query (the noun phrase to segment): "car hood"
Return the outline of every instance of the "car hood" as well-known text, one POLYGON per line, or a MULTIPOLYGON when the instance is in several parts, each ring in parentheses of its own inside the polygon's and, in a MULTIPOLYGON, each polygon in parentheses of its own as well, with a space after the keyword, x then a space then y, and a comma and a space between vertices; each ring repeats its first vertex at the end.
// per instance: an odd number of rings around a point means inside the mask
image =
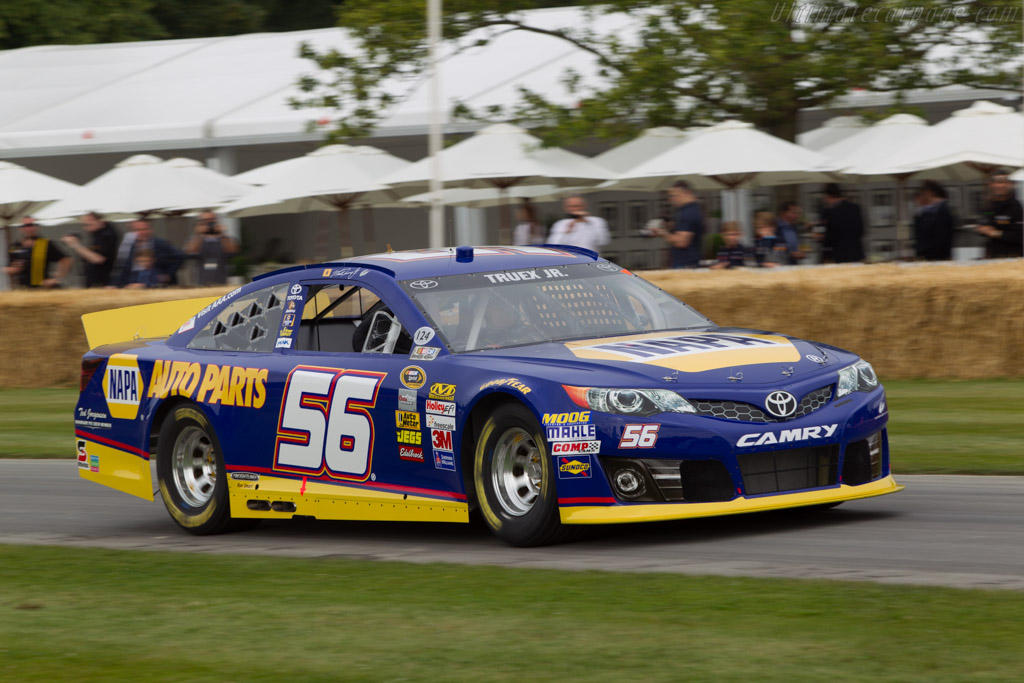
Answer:
POLYGON ((735 382, 746 384, 788 383, 814 374, 826 374, 857 360, 857 355, 829 345, 765 331, 736 328, 708 328, 699 330, 679 330, 539 344, 468 354, 478 358, 509 357, 526 363, 558 367, 557 371, 537 368, 537 372, 560 381, 592 383, 594 377, 586 377, 597 370, 606 375, 600 381, 621 386, 640 381, 657 386, 673 383, 690 385, 735 382))

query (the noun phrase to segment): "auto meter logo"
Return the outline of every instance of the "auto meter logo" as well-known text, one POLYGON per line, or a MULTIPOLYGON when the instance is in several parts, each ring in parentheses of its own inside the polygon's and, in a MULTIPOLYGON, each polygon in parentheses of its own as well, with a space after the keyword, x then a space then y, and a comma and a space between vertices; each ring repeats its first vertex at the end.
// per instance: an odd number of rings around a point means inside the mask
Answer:
POLYGON ((426 379, 426 375, 422 368, 415 366, 408 366, 402 370, 400 378, 403 385, 410 389, 420 389, 425 383, 426 379))
POLYGON ((434 288, 438 286, 438 282, 434 280, 417 280, 409 283, 409 286, 414 289, 425 290, 434 288))
POLYGON ((791 393, 784 391, 774 391, 768 395, 765 401, 765 406, 769 413, 774 416, 780 418, 785 418, 790 416, 796 411, 798 403, 796 399, 791 393))
POLYGON ((572 457, 560 457, 557 459, 558 463, 558 475, 560 479, 572 479, 589 478, 591 475, 591 458, 587 455, 579 455, 572 457))
POLYGON ((103 389, 110 416, 115 418, 133 420, 137 417, 140 401, 145 389, 139 369, 136 355, 114 354, 109 358, 102 382, 103 389))

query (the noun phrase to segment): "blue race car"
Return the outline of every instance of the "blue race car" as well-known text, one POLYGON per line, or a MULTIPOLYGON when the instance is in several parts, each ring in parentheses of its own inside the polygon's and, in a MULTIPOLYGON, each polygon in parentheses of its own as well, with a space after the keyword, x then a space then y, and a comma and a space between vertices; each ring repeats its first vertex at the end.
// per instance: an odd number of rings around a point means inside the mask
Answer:
POLYGON ((901 490, 889 473, 886 396, 870 364, 839 348, 769 332, 719 327, 687 305, 593 252, 567 246, 438 249, 388 253, 276 271, 217 299, 153 304, 83 316, 92 349, 83 357, 81 395, 74 415, 80 476, 152 501, 155 483, 172 518, 188 532, 210 534, 247 526, 261 519, 399 520, 465 522, 476 509, 496 535, 514 545, 534 545, 558 541, 577 525, 667 520, 804 506, 822 507, 901 490))

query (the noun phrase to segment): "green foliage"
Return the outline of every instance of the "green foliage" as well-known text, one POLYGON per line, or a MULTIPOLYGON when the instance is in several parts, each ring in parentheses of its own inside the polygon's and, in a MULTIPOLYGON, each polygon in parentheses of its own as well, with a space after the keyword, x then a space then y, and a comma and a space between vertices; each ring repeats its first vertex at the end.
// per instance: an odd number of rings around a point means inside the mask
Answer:
MULTIPOLYGON (((563 77, 570 101, 549 99, 526 86, 520 89, 518 101, 507 107, 475 112, 466 102, 454 105, 459 117, 480 120, 509 120, 539 126, 538 131, 549 144, 564 144, 589 136, 618 138, 647 126, 674 125, 683 127, 727 117, 741 118, 791 140, 795 136, 797 112, 804 108, 824 105, 855 88, 895 92, 954 84, 1019 89, 1019 70, 1006 67, 1007 60, 1019 58, 1021 7, 1010 0, 824 0, 809 4, 770 0, 587 0, 577 3, 585 9, 582 23, 553 28, 537 26, 521 11, 545 4, 528 0, 499 4, 486 0, 444 0, 443 37, 458 51, 482 45, 509 31, 528 31, 571 44, 593 55, 598 66, 596 79, 568 71, 563 77), (598 33, 594 22, 609 14, 627 14, 637 19, 637 35, 598 33), (930 51, 939 45, 955 48, 938 54, 930 51)), ((299 83, 305 95, 292 103, 298 107, 327 107, 339 110, 336 138, 367 135, 387 114, 396 90, 415 87, 428 67, 424 0, 348 0, 338 11, 338 21, 357 38, 357 47, 320 53, 306 46, 301 54, 315 63, 320 73, 299 83)))
POLYGON ((334 10, 337 0, 4 0, 0 14, 0 50, 47 44, 85 44, 173 38, 184 38, 233 35, 252 32, 287 31, 330 27, 334 22, 334 10))
POLYGON ((82 44, 151 39, 167 37, 166 31, 147 13, 153 5, 153 0, 5 0, 0 15, 0 50, 43 44, 82 44))

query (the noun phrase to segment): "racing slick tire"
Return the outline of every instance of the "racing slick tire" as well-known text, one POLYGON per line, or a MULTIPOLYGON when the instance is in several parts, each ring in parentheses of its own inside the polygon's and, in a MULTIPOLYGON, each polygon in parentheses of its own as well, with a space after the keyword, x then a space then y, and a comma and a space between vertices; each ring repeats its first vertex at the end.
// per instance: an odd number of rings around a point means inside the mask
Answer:
POLYGON ((227 487, 227 481, 221 449, 215 432, 203 411, 195 404, 183 403, 174 407, 164 420, 159 435, 157 454, 157 477, 163 502, 174 521, 185 530, 196 535, 209 535, 251 527, 256 520, 235 520, 231 519, 227 487))
POLYGON ((566 540, 572 532, 560 523, 554 468, 537 421, 526 407, 517 403, 507 403, 497 407, 485 421, 476 444, 474 459, 474 486, 482 517, 492 532, 512 546, 537 546, 566 540))

